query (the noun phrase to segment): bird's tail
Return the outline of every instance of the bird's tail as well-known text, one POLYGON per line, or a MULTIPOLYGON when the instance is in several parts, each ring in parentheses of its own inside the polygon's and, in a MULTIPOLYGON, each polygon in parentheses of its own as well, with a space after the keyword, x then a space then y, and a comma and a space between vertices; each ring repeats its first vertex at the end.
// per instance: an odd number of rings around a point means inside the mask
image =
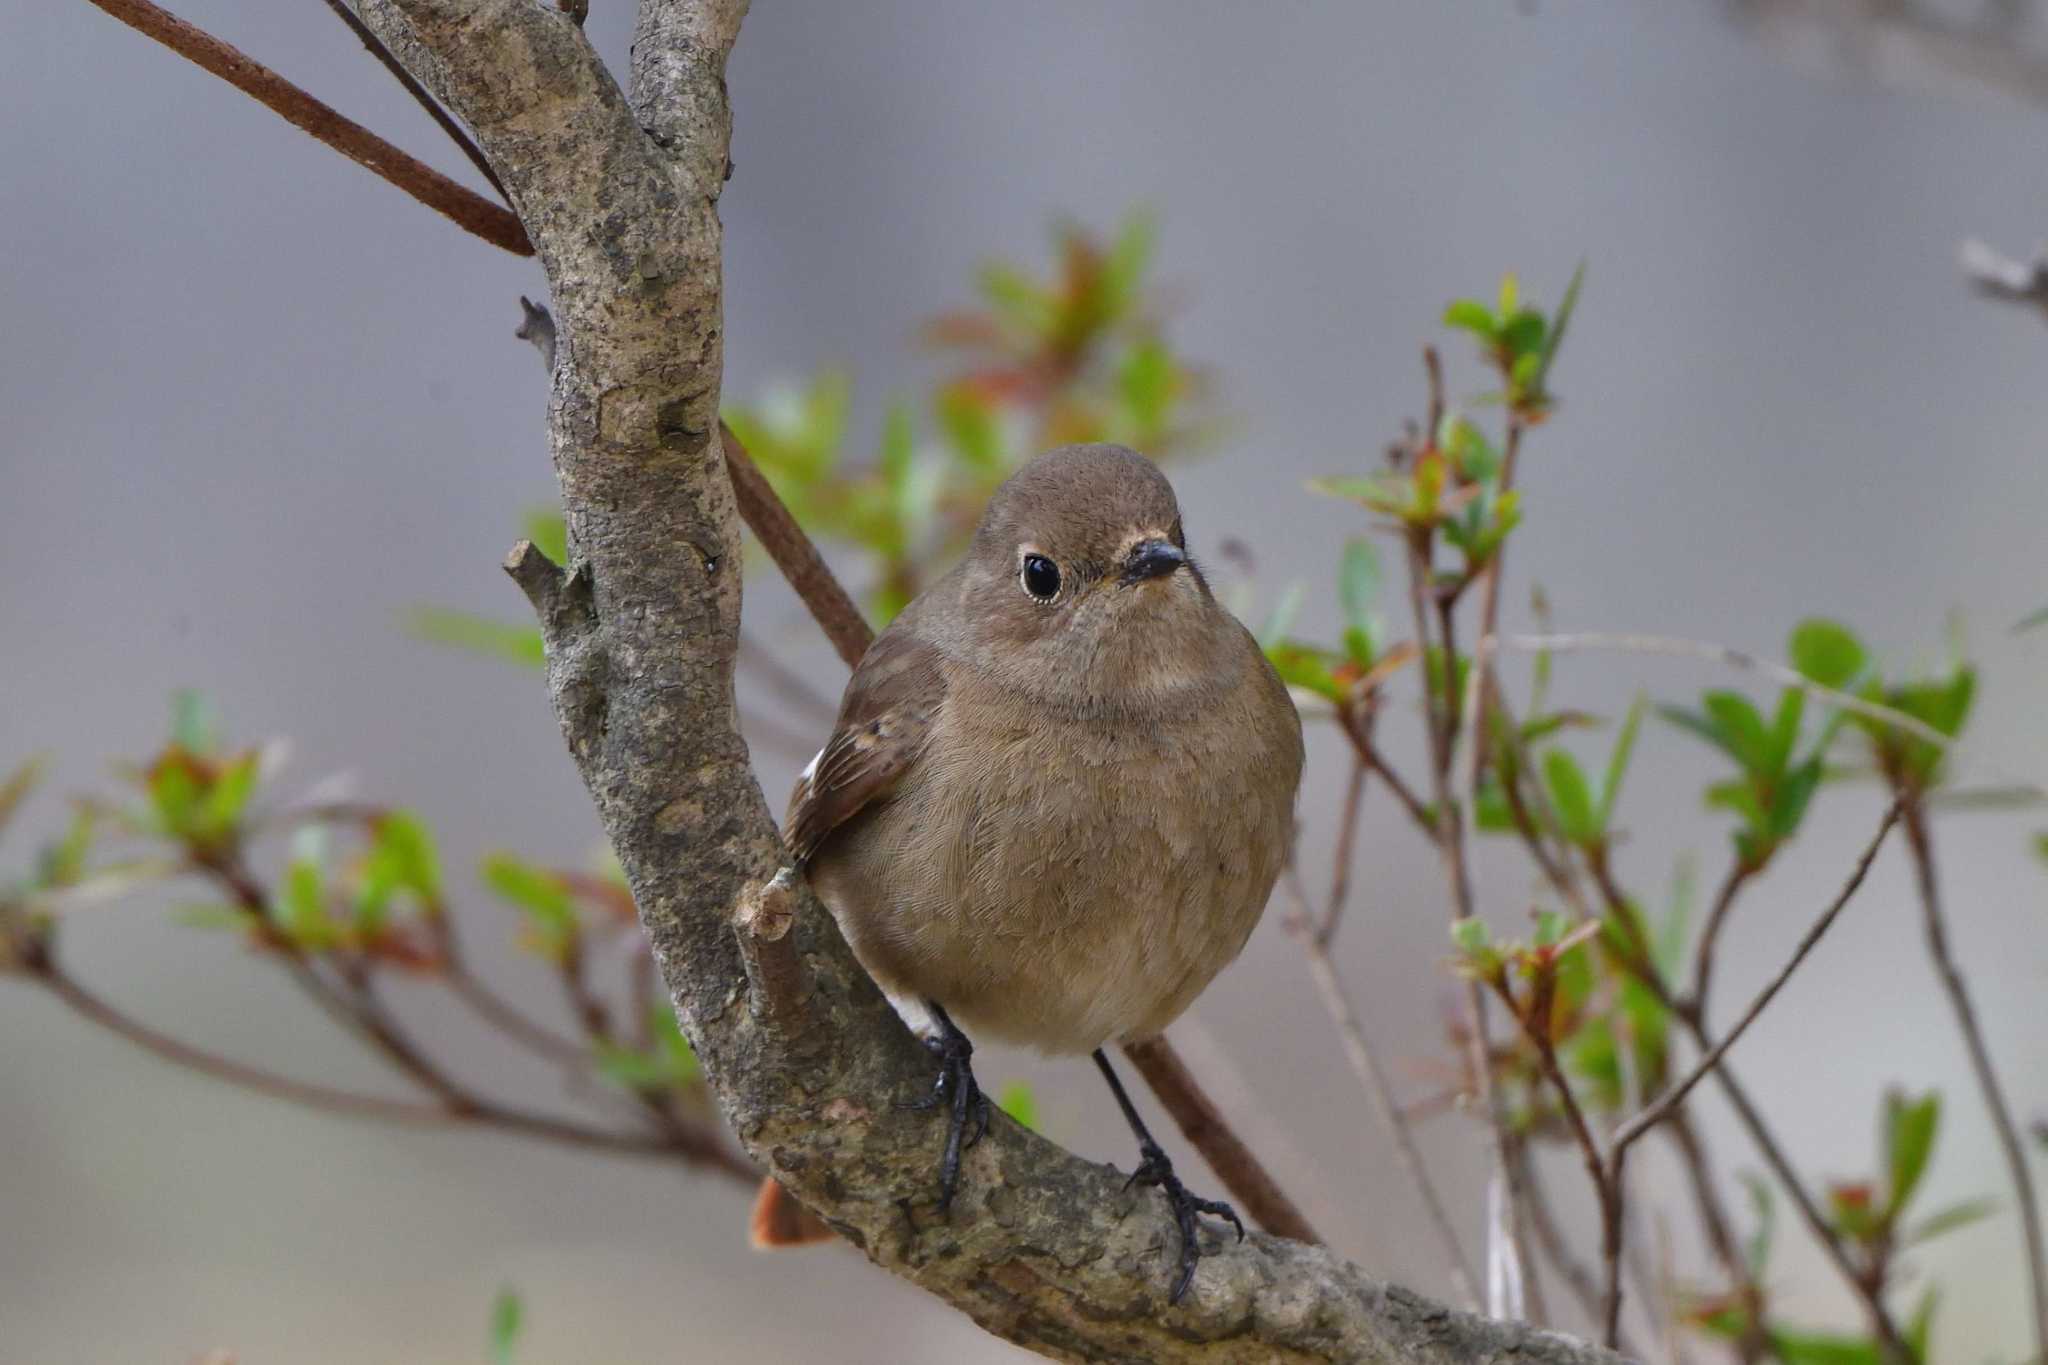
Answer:
POLYGON ((831 1229, 803 1206, 774 1177, 767 1177, 760 1184, 750 1217, 749 1241, 758 1250, 770 1250, 809 1245, 830 1240, 835 1236, 831 1229))

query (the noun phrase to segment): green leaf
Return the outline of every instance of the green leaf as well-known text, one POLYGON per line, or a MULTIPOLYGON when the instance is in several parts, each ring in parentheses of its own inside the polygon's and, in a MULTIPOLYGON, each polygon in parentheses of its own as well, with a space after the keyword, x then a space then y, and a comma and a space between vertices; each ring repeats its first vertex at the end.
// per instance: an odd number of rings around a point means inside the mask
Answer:
POLYGON ((174 921, 185 926, 199 929, 245 931, 251 927, 254 919, 250 912, 238 906, 219 903, 195 903, 174 908, 172 915, 174 921))
POLYGON ((1117 375, 1118 387, 1134 427, 1134 438, 1141 446, 1150 445, 1162 434, 1175 391, 1178 375, 1170 353, 1164 344, 1155 338, 1146 338, 1133 347, 1120 367, 1117 375))
POLYGON ((39 781, 45 764, 41 756, 22 762, 0 785, 0 831, 4 831, 14 813, 39 781))
POLYGON ((1598 838, 1599 831, 1595 818, 1595 809, 1585 777, 1575 759, 1564 749, 1550 749, 1544 754, 1542 768, 1546 787, 1563 836, 1574 843, 1587 844, 1598 838))
POLYGON ((1532 388, 1540 395, 1546 390, 1550 368, 1560 349, 1569 324, 1575 311, 1587 268, 1583 259, 1574 271, 1552 321, 1541 364, 1534 378, 1532 388))
POLYGON ((1533 379, 1540 368, 1546 331, 1545 321, 1540 313, 1529 309, 1522 309, 1507 318, 1499 333, 1499 341, 1506 348, 1516 365, 1515 379, 1520 382, 1533 379), (1529 363, 1526 372, 1522 372, 1521 365, 1525 360, 1529 363))
POLYGON ((1372 543, 1366 537, 1353 537, 1345 543, 1340 564, 1339 596, 1347 627, 1346 642, 1352 661, 1363 670, 1372 667, 1379 625, 1374 608, 1381 581, 1378 559, 1372 543))
POLYGON ((500 1290, 492 1306, 490 1324, 490 1343, 493 1365, 512 1365, 523 1327, 524 1310, 522 1299, 514 1288, 507 1286, 500 1290))
POLYGON ((2016 623, 2011 629, 2015 634, 2032 630, 2048 623, 2048 605, 2033 611, 2016 623))
POLYGON ((1155 251, 1158 233, 1156 216, 1148 210, 1138 209, 1125 217, 1107 254, 1103 269, 1103 283, 1114 313, 1120 315, 1126 312, 1137 297, 1155 251))
POLYGON ((527 920, 528 946, 545 958, 558 962, 565 960, 577 938, 579 930, 574 901, 566 883, 557 874, 529 864, 509 853, 494 853, 483 861, 481 872, 486 886, 494 893, 520 910, 527 920))
POLYGON ((431 833, 416 814, 401 810, 386 813, 376 820, 356 904, 358 921, 367 932, 375 933, 382 925, 394 894, 404 892, 414 897, 423 911, 437 911, 441 897, 441 882, 438 858, 431 833))
POLYGON ((523 520, 524 537, 559 567, 566 567, 569 559, 565 518, 559 506, 551 504, 530 508, 523 520))
POLYGON ((1970 1225, 1996 1213, 1999 1207, 1998 1201, 1990 1198, 1978 1198, 1947 1206, 1917 1221, 1902 1236, 1901 1245, 1916 1245, 1970 1225))
POLYGON ((1771 746, 1760 713, 1747 697, 1731 691, 1716 690, 1703 694, 1703 703, 1723 746, 1747 772, 1770 773, 1777 767, 1770 760, 1771 746))
POLYGON ((190 754, 204 756, 213 752, 217 742, 217 732, 214 714, 202 694, 192 689, 181 689, 173 693, 173 717, 172 734, 173 742, 190 754))
POLYGON ((422 605, 411 608, 405 614, 406 629, 413 635, 427 641, 505 660, 523 666, 538 669, 546 664, 541 632, 536 628, 499 621, 479 614, 454 609, 422 605))
POLYGON ((1462 953, 1472 955, 1483 953, 1491 947, 1491 936, 1489 928, 1485 921, 1477 917, 1466 917, 1454 921, 1451 927, 1451 935, 1454 946, 1462 953))
POLYGON ((1023 1127, 1037 1132, 1039 1127, 1039 1116, 1037 1103, 1031 1087, 1023 1081, 1011 1081, 1003 1087, 997 1106, 1023 1127))
POLYGON ((295 836, 280 897, 274 899, 270 906, 276 929, 295 945, 310 951, 322 951, 333 946, 339 939, 328 913, 325 898, 325 835, 318 827, 306 827, 295 836))
POLYGON ((1887 1180, 1887 1218, 1894 1219, 1905 1209, 1924 1173, 1933 1149, 1939 1123, 1940 1095, 1934 1091, 1917 1100, 1910 1100, 1902 1093, 1893 1089, 1884 1098, 1882 1142, 1887 1180))
POLYGON ((1610 830, 1612 817, 1630 762, 1646 704, 1645 695, 1638 693, 1631 705, 1616 738, 1605 774, 1594 819, 1595 830, 1603 836, 1610 830))
POLYGON ((1503 275, 1499 288, 1496 310, 1501 319, 1509 318, 1519 310, 1519 284, 1517 275, 1513 272, 1508 272, 1503 275))
POLYGON ((981 267, 978 281, 982 292, 1002 320, 1027 338, 1040 340, 1052 331, 1059 312, 1057 300, 1020 270, 1006 262, 992 261, 981 267))
POLYGON ((1795 1332, 1775 1329, 1769 1334, 1772 1348, 1784 1365, 1882 1365, 1883 1354, 1877 1343, 1866 1339, 1844 1337, 1822 1333, 1795 1332))
POLYGON ((1838 690, 1850 688, 1868 666, 1867 654, 1860 640, 1844 626, 1826 619, 1813 618, 1799 623, 1790 636, 1789 651, 1792 664, 1800 672, 1817 683, 1838 690))
POLYGON ((1300 582, 1292 582, 1283 588, 1257 637, 1263 649, 1270 650, 1284 642, 1303 601, 1305 589, 1300 582))
POLYGON ((956 385, 943 390, 935 401, 936 416, 950 447, 967 467, 981 476, 994 476, 1004 469, 1002 433, 993 407, 968 388, 956 385))
POLYGON ((1495 321, 1493 313, 1485 304, 1473 299, 1458 299, 1448 305, 1442 318, 1443 324, 1449 327, 1468 331, 1483 341, 1491 341, 1495 333, 1495 321))
POLYGON ((1761 773, 1774 774, 1784 770, 1797 743, 1803 718, 1805 693, 1799 688, 1787 688, 1782 693, 1768 734, 1761 773))
POLYGON ((1926 1365, 1933 1321, 1939 1301, 1939 1286, 1929 1284, 1926 1288, 1912 1315, 1902 1330, 1902 1335, 1913 1359, 1926 1365))
POLYGON ((1767 1269, 1775 1233, 1775 1207, 1771 1188, 1762 1177, 1752 1172, 1742 1172, 1740 1178, 1748 1194, 1754 1217, 1754 1228, 1745 1246, 1744 1257, 1752 1280, 1762 1280, 1767 1269))
POLYGON ((192 815, 192 833, 203 839, 216 839, 226 834, 238 824, 256 788, 260 758, 258 751, 250 750, 236 757, 216 774, 192 815))

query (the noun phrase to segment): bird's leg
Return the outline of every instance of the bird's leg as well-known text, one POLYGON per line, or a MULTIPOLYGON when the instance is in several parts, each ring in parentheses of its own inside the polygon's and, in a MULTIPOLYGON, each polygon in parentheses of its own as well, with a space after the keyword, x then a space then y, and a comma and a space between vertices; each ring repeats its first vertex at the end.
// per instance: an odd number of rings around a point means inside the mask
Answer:
POLYGON ((1236 1228, 1239 1241, 1244 1238, 1244 1227, 1234 1209, 1226 1202, 1193 1196, 1178 1179, 1170 1159, 1152 1137, 1103 1051, 1098 1048, 1092 1054, 1139 1143, 1141 1160, 1126 1185, 1154 1186, 1163 1191, 1175 1220, 1182 1243, 1178 1274, 1168 1301, 1177 1304, 1191 1284, 1201 1254, 1198 1237, 1200 1214, 1226 1219, 1236 1228))
POLYGON ((926 1002, 938 1030, 922 1040, 941 1066, 931 1096, 912 1107, 925 1110, 945 1105, 949 1108, 948 1132, 941 1165, 939 1209, 942 1214, 949 1209, 958 1184, 962 1154, 986 1133, 990 1120, 990 1105, 970 1069, 973 1044, 935 1000, 926 1002))

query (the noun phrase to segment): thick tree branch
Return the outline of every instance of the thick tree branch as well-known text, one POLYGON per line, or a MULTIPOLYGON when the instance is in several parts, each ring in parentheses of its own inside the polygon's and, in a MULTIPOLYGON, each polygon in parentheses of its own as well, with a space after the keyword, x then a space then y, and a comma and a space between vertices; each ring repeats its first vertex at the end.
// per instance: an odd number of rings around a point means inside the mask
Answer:
POLYGON ((1612 1358, 1552 1334, 1476 1320, 1375 1282, 1322 1249, 1261 1235, 1215 1249, 1180 1308, 1167 1306, 1169 1241, 1161 1199, 1001 1118, 970 1155, 951 1219, 935 1214, 931 1123, 905 1106, 929 1085, 928 1064, 799 880, 785 943, 802 973, 787 995, 749 972, 738 916, 788 864, 737 731, 732 682, 740 612, 739 515, 716 431, 721 351, 718 195, 729 137, 722 67, 743 3, 649 3, 642 12, 634 65, 643 85, 629 106, 571 19, 524 0, 368 0, 365 21, 470 126, 520 212, 549 276, 559 332, 548 425, 570 531, 570 577, 555 576, 529 551, 514 568, 543 610, 551 689, 564 732, 630 883, 683 1025, 730 1123, 751 1152, 849 1241, 1000 1335, 1062 1358, 1592 1361, 1612 1358), (565 600, 580 581, 588 606, 565 600))

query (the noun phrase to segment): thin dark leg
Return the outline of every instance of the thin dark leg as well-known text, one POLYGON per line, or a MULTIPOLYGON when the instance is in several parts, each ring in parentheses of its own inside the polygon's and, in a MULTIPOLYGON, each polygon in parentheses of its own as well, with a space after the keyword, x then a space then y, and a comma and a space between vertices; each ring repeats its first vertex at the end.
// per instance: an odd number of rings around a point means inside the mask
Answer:
POLYGON ((1127 1184, 1159 1187, 1166 1197, 1181 1237, 1179 1273, 1170 1294, 1170 1303, 1178 1303, 1191 1284, 1201 1253, 1199 1243, 1199 1215, 1205 1214, 1226 1219, 1235 1227, 1240 1241, 1245 1229, 1232 1207, 1225 1202, 1200 1198, 1189 1193, 1179 1180, 1168 1157, 1152 1137, 1105 1054, 1099 1048, 1092 1054, 1139 1143, 1141 1160, 1127 1184))
POLYGON ((947 1105, 949 1109, 948 1133, 941 1164, 939 1209, 942 1214, 949 1210, 958 1183, 962 1154, 986 1133, 990 1120, 990 1105, 974 1077, 971 1067, 973 1044, 937 1002, 927 1000, 927 1005, 940 1028, 939 1036, 924 1041, 941 1066, 930 1097, 912 1106, 922 1110, 947 1105))

